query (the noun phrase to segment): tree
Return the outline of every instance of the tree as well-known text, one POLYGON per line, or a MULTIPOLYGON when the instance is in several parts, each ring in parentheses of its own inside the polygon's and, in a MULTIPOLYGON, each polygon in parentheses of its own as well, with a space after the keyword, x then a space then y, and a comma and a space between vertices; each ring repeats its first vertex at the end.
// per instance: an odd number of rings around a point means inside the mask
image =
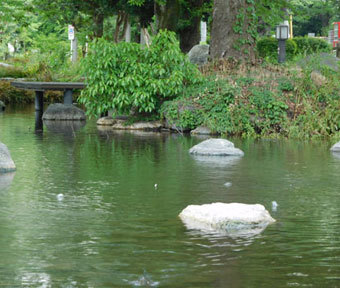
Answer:
POLYGON ((258 1, 252 0, 232 0, 228 1, 222 0, 215 0, 213 8, 213 19, 211 35, 211 48, 210 53, 212 58, 214 59, 231 57, 242 61, 246 60, 253 62, 255 58, 255 46, 258 32, 259 18, 261 18, 261 23, 268 23, 267 26, 274 22, 273 19, 282 19, 284 12, 283 8, 288 7, 287 0, 274 0, 276 1, 262 0, 258 1))

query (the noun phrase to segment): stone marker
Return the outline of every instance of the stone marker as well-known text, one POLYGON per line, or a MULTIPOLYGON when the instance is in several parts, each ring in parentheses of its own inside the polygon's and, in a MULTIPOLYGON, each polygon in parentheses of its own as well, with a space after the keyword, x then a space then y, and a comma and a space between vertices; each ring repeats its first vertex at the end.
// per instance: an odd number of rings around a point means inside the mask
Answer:
POLYGON ((84 111, 77 107, 73 105, 57 103, 49 105, 48 109, 44 112, 42 119, 45 120, 86 120, 86 117, 84 111))
POLYGON ((6 145, 0 142, 0 173, 2 173, 11 172, 16 170, 16 167, 12 159, 9 151, 6 145))
POLYGON ((332 146, 330 150, 333 152, 340 152, 340 142, 338 142, 332 146))
POLYGON ((196 155, 218 156, 243 156, 244 152, 237 148, 235 148, 233 143, 225 139, 220 139, 213 138, 206 140, 192 147, 189 151, 189 153, 196 155))
POLYGON ((196 229, 207 232, 211 231, 215 231, 237 236, 242 235, 256 234, 264 230, 267 225, 276 222, 262 204, 257 204, 227 203, 211 203, 213 204, 193 205, 187 206, 179 215, 179 216, 188 229, 196 229))

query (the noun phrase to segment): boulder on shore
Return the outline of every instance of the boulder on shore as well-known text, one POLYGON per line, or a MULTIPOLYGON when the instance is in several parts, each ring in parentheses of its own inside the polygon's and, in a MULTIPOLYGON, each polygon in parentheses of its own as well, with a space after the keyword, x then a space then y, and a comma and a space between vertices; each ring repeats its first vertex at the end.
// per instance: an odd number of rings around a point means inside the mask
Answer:
POLYGON ((210 128, 204 126, 200 126, 198 127, 193 130, 191 130, 190 134, 193 135, 215 135, 218 133, 214 133, 210 128))
POLYGON ((225 139, 222 139, 213 138, 206 140, 192 147, 189 151, 189 153, 196 155, 217 156, 243 156, 244 152, 237 148, 235 148, 233 143, 225 139))
POLYGON ((115 124, 111 125, 112 129, 123 130, 134 130, 153 131, 159 131, 162 127, 162 123, 158 121, 145 122, 143 121, 130 124, 125 120, 116 120, 115 124))
POLYGON ((333 152, 340 152, 340 142, 338 142, 332 146, 330 150, 333 152))
POLYGON ((6 145, 0 142, 0 173, 4 173, 11 172, 16 170, 16 167, 12 159, 9 151, 6 145))
POLYGON ((218 232, 232 236, 242 236, 256 234, 264 230, 268 224, 276 222, 262 204, 257 204, 227 203, 211 203, 213 204, 193 205, 187 206, 179 215, 179 216, 188 229, 200 230, 204 232, 209 232, 213 231, 218 232))
POLYGON ((109 116, 104 116, 106 117, 102 117, 97 120, 96 124, 100 126, 111 126, 115 124, 116 122, 116 121, 113 117, 109 116))
POLYGON ((82 120, 80 121, 86 120, 86 117, 84 111, 77 107, 73 105, 57 103, 49 105, 48 109, 44 112, 43 116, 43 120, 75 120, 77 121, 82 120))

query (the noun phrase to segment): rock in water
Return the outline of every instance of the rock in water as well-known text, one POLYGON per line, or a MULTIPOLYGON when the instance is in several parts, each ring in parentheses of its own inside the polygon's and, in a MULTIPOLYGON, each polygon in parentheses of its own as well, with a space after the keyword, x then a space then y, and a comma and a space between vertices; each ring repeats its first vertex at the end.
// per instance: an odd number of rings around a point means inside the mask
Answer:
POLYGON ((6 145, 0 142, 0 173, 11 172, 16 170, 16 167, 10 155, 10 153, 6 145))
POLYGON ((331 149, 332 152, 340 152, 340 142, 338 142, 332 146, 331 149))
POLYGON ((188 229, 194 229, 204 231, 212 231, 221 232, 229 235, 242 236, 260 233, 269 224, 275 222, 263 205, 257 204, 252 205, 239 203, 211 203, 213 204, 195 205, 188 205, 179 215, 179 216, 188 229))
POLYGON ((44 112, 43 116, 43 120, 86 120, 86 117, 84 111, 83 111, 79 108, 73 105, 62 104, 60 103, 55 103, 57 104, 53 104, 49 105, 48 109, 44 112))
POLYGON ((192 147, 189 151, 192 154, 198 155, 217 156, 243 156, 244 152, 237 148, 235 148, 233 143, 225 139, 218 139, 213 138, 206 140, 192 147))

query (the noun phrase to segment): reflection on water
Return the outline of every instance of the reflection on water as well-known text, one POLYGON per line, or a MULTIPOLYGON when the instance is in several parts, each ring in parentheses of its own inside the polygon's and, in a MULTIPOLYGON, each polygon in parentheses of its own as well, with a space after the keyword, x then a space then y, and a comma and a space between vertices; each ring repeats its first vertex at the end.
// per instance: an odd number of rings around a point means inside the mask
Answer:
POLYGON ((1 174, 0 172, 0 193, 4 191, 9 188, 14 178, 15 174, 15 172, 10 172, 12 173, 7 173, 1 174))
POLYGON ((47 120, 42 121, 49 131, 55 133, 60 133, 66 135, 74 135, 76 131, 80 130, 81 129, 86 125, 86 121, 69 121, 65 120, 63 121, 47 120))
POLYGON ((334 158, 340 159, 340 152, 333 152, 331 153, 334 158))
POLYGON ((214 168, 219 167, 226 167, 230 166, 235 165, 240 161, 242 160, 242 157, 228 156, 211 156, 195 155, 191 155, 191 157, 197 161, 197 163, 203 166, 212 167, 214 168))
POLYGON ((237 238, 251 238, 259 234, 265 230, 268 225, 267 224, 255 225, 244 225, 240 224, 235 227, 228 228, 228 227, 212 228, 210 224, 198 223, 197 220, 193 220, 189 218, 181 218, 183 223, 188 230, 196 230, 200 231, 204 235, 210 235, 226 237, 237 238))
POLYGON ((146 284, 161 287, 271 287, 337 287, 339 282, 340 222, 339 218, 340 162, 337 155, 329 152, 329 142, 310 143, 293 141, 259 141, 230 139, 246 153, 242 159, 201 160, 191 156, 188 150, 202 140, 181 135, 122 131, 99 131, 94 121, 88 121, 84 127, 52 127, 45 123, 47 129, 37 136, 31 128, 35 121, 34 107, 10 108, 0 116, 0 141, 5 142, 17 167, 16 174, 0 175, 0 224, 0 285, 7 287, 130 287, 146 284), (260 203, 270 210, 273 200, 280 204, 272 216, 278 221, 259 234, 230 236, 206 231, 189 230, 177 216, 187 205, 220 202, 260 203), (232 183, 227 189, 223 184, 227 182, 232 183), (59 194, 63 194, 63 201, 58 201, 59 194))

